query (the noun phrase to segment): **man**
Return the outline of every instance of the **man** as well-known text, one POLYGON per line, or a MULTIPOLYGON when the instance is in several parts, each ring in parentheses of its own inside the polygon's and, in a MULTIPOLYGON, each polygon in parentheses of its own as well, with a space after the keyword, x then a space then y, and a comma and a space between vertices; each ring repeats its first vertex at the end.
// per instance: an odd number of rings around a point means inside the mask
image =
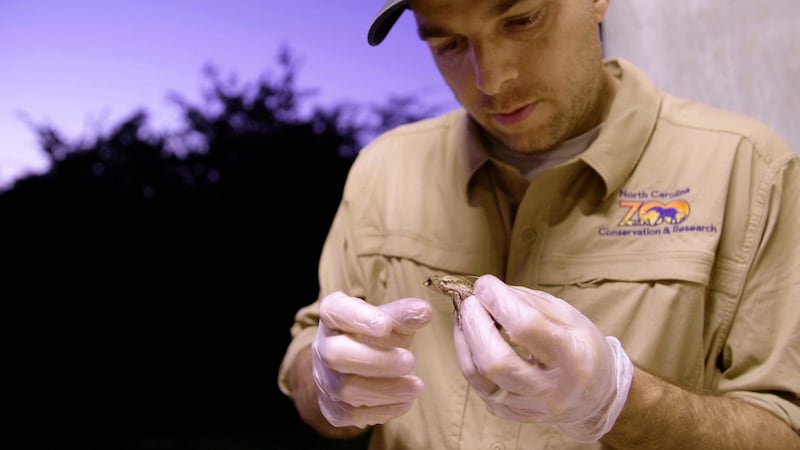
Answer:
POLYGON ((280 368, 279 384, 309 425, 332 439, 371 433, 371 449, 705 448, 800 448, 800 239, 800 160, 780 138, 756 121, 663 94, 640 71, 624 60, 604 61, 598 28, 608 9, 608 0, 389 0, 370 29, 369 43, 377 46, 401 13, 409 8, 442 76, 464 109, 392 130, 368 145, 356 159, 320 259, 320 299, 297 312, 292 341, 280 368), (454 317, 451 299, 424 286, 427 277, 447 274, 480 275, 454 317))

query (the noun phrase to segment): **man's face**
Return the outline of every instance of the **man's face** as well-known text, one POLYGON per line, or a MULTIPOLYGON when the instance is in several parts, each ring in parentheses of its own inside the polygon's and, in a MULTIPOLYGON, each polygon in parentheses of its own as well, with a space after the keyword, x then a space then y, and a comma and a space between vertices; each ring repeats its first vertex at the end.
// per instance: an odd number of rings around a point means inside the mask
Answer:
POLYGON ((513 150, 528 153, 546 150, 565 140, 589 130, 601 122, 613 97, 614 83, 603 69, 603 57, 598 28, 609 4, 606 0, 411 0, 410 6, 415 16, 420 35, 428 44, 439 71, 458 100, 478 123, 491 135, 513 150))

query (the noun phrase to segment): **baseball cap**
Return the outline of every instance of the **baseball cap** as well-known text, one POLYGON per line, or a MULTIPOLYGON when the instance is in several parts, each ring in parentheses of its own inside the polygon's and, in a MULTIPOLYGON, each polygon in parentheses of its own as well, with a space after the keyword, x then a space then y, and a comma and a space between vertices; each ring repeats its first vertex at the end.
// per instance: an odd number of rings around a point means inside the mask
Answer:
POLYGON ((392 27, 396 22, 404 11, 408 8, 408 0, 387 0, 374 20, 368 32, 368 43, 375 47, 383 41, 392 27))

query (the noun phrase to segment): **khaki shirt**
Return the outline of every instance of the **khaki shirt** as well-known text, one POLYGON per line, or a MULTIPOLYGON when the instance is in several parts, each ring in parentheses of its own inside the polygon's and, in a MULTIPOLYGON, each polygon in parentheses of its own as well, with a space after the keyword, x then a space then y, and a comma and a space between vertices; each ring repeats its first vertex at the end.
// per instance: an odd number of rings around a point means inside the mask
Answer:
MULTIPOLYGON (((323 249, 319 270, 320 298, 338 289, 377 305, 405 297, 422 297, 436 310, 432 323, 417 333, 412 349, 417 360, 415 373, 425 382, 425 391, 409 413, 373 430, 372 449, 485 449, 602 448, 602 443, 576 444, 552 426, 511 422, 491 416, 459 371, 452 335, 453 320, 451 299, 422 287, 427 276, 444 273, 495 274, 508 283, 548 291, 577 307, 606 334, 618 337, 633 362, 677 384, 741 399, 767 409, 797 430, 800 426, 800 209, 800 160, 775 134, 757 121, 663 94, 640 71, 624 60, 611 60, 606 65, 622 82, 601 134, 585 152, 528 182, 514 169, 488 157, 480 136, 463 110, 400 127, 381 136, 360 152, 352 167, 339 209, 323 249)), ((291 331, 293 338, 280 369, 279 386, 289 396, 285 374, 297 352, 312 342, 318 317, 317 301, 299 311, 291 331)))

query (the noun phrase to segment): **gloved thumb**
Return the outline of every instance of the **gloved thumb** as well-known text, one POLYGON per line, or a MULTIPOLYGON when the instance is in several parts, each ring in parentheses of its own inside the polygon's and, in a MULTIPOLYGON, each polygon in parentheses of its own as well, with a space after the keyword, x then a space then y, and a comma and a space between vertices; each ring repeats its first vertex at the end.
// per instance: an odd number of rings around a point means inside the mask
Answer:
POLYGON ((417 330, 426 325, 431 319, 433 314, 431 305, 422 299, 416 298, 404 298, 379 306, 379 309, 392 318, 393 332, 403 335, 413 334, 417 330))

